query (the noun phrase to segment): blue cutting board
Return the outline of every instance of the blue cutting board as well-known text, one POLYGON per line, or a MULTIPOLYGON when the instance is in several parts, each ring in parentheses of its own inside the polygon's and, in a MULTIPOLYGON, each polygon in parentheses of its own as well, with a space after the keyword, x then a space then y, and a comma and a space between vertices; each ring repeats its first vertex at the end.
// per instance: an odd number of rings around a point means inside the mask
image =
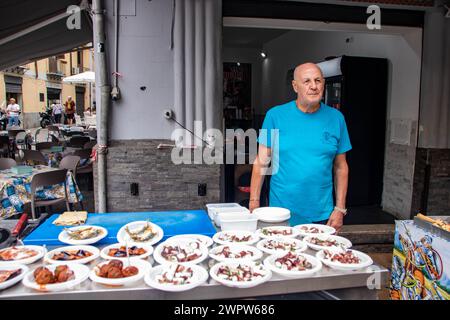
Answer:
MULTIPOLYGON (((143 220, 147 220, 160 226, 164 232, 163 240, 175 235, 184 234, 200 234, 212 237, 216 232, 205 210, 187 210, 185 211, 147 212, 131 212, 109 213, 89 213, 86 225, 95 225, 105 227, 108 231, 108 236, 95 244, 104 245, 117 243, 116 235, 119 229, 124 225, 130 222, 143 220)), ((53 215, 26 237, 22 241, 27 245, 36 245, 59 246, 66 245, 58 240, 58 236, 65 227, 53 225, 53 221, 57 219, 58 215, 53 215)))

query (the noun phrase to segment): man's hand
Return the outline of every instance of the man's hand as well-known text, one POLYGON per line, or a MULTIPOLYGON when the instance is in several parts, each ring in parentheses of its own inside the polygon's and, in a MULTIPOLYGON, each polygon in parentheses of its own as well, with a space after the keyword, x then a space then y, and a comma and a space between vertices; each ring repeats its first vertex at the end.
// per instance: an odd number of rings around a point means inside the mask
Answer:
POLYGON ((343 221, 344 215, 342 212, 335 210, 331 213, 331 214, 329 219, 327 223, 327 225, 332 227, 336 229, 336 233, 338 233, 340 230, 343 224, 343 221))
POLYGON ((260 201, 258 200, 250 200, 249 203, 249 209, 251 213, 254 209, 256 209, 260 207, 260 201))

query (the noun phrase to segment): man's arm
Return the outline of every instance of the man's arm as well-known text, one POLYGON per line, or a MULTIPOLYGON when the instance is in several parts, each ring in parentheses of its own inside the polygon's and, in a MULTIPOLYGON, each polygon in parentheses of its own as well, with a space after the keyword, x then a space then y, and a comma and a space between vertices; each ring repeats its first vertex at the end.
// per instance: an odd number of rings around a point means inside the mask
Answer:
MULTIPOLYGON (((345 209, 346 207, 346 198, 348 186, 348 178, 349 170, 348 165, 346 159, 346 154, 344 153, 336 156, 334 163, 334 180, 336 200, 336 206, 345 209)), ((343 224, 343 220, 344 214, 337 210, 333 210, 327 224, 333 227, 338 231, 340 230, 343 224)))
POLYGON ((271 149, 261 144, 259 144, 258 154, 253 164, 250 191, 250 195, 249 210, 252 211, 260 206, 260 195, 263 182, 265 175, 265 170, 268 166, 270 162, 271 154, 271 149))

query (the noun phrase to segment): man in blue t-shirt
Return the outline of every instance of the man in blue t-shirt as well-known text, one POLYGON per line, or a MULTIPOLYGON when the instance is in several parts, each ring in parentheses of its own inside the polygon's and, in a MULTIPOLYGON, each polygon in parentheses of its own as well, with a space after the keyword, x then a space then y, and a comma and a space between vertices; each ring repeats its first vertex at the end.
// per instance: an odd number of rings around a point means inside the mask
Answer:
POLYGON ((267 113, 258 140, 259 144, 258 155, 254 162, 251 182, 250 211, 259 207, 261 188, 265 174, 271 174, 269 202, 271 206, 288 208, 299 223, 320 223, 329 225, 339 230, 343 224, 343 218, 346 213, 346 196, 348 184, 348 167, 345 153, 350 150, 351 146, 344 118, 340 111, 321 103, 324 87, 324 77, 318 66, 312 63, 305 63, 297 67, 294 72, 293 88, 297 95, 297 100, 271 108, 267 113), (333 180, 332 170, 334 170, 335 182, 336 206, 333 202, 333 180), (272 171, 267 173, 269 166, 272 171))

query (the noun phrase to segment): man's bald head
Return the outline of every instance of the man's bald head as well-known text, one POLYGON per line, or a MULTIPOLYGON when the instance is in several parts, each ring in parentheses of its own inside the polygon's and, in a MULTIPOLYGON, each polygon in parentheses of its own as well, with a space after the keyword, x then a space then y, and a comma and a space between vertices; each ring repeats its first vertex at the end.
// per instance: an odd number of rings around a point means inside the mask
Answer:
POLYGON ((320 104, 322 97, 324 89, 324 82, 325 82, 322 71, 316 64, 312 63, 304 63, 296 67, 294 71, 294 78, 292 82, 293 89, 297 94, 297 101, 301 109, 312 110, 316 109, 320 104))
POLYGON ((294 71, 294 80, 298 80, 301 79, 301 75, 309 70, 315 70, 319 72, 323 79, 323 74, 321 69, 315 64, 310 62, 307 63, 304 63, 297 66, 294 71))

